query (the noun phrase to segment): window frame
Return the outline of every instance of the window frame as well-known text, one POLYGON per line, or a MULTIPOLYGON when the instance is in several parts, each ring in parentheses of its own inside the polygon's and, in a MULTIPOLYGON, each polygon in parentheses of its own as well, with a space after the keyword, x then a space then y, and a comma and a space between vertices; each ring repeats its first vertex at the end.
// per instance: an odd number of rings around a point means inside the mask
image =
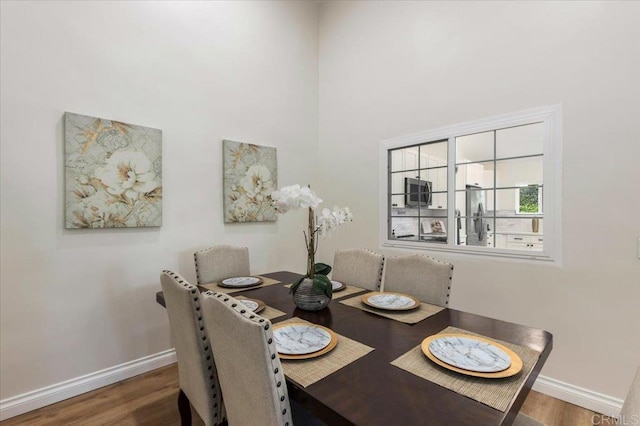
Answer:
POLYGON ((379 172, 380 180, 379 184, 380 246, 384 247, 434 251, 442 251, 470 255, 492 256, 552 262, 560 266, 562 249, 562 205, 562 105, 550 105, 486 118, 380 141, 379 150, 380 167, 379 172), (390 238, 391 207, 389 202, 390 178, 390 150, 448 139, 447 172, 447 223, 451 226, 455 221, 455 187, 456 137, 541 122, 544 126, 542 199, 544 226, 544 246, 542 251, 527 251, 479 246, 456 246, 453 232, 449 236, 446 244, 431 243, 422 241, 404 241, 390 238))

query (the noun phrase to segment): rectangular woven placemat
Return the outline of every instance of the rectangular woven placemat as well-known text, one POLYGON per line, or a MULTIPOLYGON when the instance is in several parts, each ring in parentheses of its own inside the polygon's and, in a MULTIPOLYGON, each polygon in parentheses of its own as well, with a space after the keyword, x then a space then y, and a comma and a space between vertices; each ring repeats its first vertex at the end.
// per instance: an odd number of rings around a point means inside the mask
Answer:
POLYGON ((362 295, 340 301, 340 303, 369 312, 388 318, 409 324, 415 324, 443 310, 445 308, 438 306, 429 304, 422 302, 418 308, 407 311, 387 311, 374 308, 364 304, 362 301, 362 295))
MULTIPOLYGON (((362 357, 375 349, 338 334, 338 344, 334 349, 327 353, 318 357, 304 360, 287 360, 281 359, 283 370, 286 377, 303 387, 307 387, 312 384, 335 372, 362 357)), ((311 323, 296 317, 277 323, 281 324, 293 322, 311 323)))
MULTIPOLYGON (((511 377, 498 379, 478 378, 451 371, 434 363, 424 355, 419 345, 390 363, 415 375, 503 412, 507 409, 513 398, 519 390, 539 357, 540 353, 532 349, 498 340, 491 339, 513 350, 523 360, 523 368, 519 373, 511 377)), ((479 336, 481 335, 450 326, 439 333, 458 333, 479 336)))
POLYGON ((207 283, 205 284, 201 284, 200 287, 219 293, 223 293, 228 294, 248 290, 254 289, 276 284, 280 284, 281 282, 277 280, 261 276, 257 276, 263 280, 263 283, 257 286, 251 287, 241 288, 237 288, 221 287, 218 282, 207 283))

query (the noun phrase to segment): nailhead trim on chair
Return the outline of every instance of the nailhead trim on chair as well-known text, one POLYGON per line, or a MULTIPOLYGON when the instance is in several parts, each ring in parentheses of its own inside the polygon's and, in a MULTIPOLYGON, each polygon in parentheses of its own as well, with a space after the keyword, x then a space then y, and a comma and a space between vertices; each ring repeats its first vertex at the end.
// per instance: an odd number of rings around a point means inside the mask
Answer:
MULTIPOLYGON (((199 298, 197 295, 193 300, 194 315, 197 319, 201 337, 203 344, 202 349, 204 356, 208 362, 206 366, 207 370, 209 371, 213 370, 212 353, 207 342, 207 337, 202 316, 198 313, 200 310, 200 305, 199 298)), ((192 294, 199 294, 196 286, 194 286, 187 282, 180 276, 169 270, 163 270, 162 273, 168 275, 184 287, 190 289, 192 294)), ((215 391, 215 377, 212 373, 209 377, 211 383, 211 387, 214 391, 212 396, 214 403, 213 407, 217 408, 219 400, 217 393, 215 391)), ((214 410, 214 417, 218 417, 218 410, 214 410)), ((212 425, 217 426, 217 422, 212 425)), ((221 421, 225 421, 224 417, 221 421)))
MULTIPOLYGON (((377 290, 380 291, 383 274, 384 268, 385 256, 381 254, 382 258, 380 272, 378 280, 376 287, 377 290)), ((374 251, 367 248, 356 248, 359 250, 364 250, 372 254, 377 255, 381 255, 379 254, 374 251)))
MULTIPOLYGON (((286 387, 281 384, 285 382, 285 378, 282 372, 280 372, 277 366, 277 348, 274 343, 272 330, 271 332, 271 322, 258 315, 247 312, 243 309, 243 305, 238 306, 237 300, 232 297, 222 293, 217 293, 213 291, 208 291, 204 293, 209 296, 214 296, 218 298, 222 298, 222 296, 226 296, 223 300, 226 304, 239 314, 255 323, 262 324, 266 322, 262 328, 266 336, 266 341, 268 345, 269 354, 272 361, 272 370, 274 373, 274 381, 281 403, 285 402, 286 398, 284 394, 286 387)), ((281 404, 282 414, 286 416, 286 410, 284 407, 286 404, 281 404)), ((287 426, 289 423, 285 423, 287 426)))
POLYGON ((380 273, 377 285, 377 290, 379 291, 381 288, 381 284, 383 276, 384 268, 385 257, 386 256, 382 255, 382 259, 380 273))
MULTIPOLYGON (((448 306, 450 298, 451 283, 450 283, 447 290, 448 290, 447 293, 445 305, 448 306)), ((451 272, 451 274, 449 278, 450 281, 452 281, 452 276, 453 272, 451 272)), ((446 262, 441 262, 436 259, 432 259, 434 260, 441 263, 445 263, 446 262)), ((451 265, 451 271, 453 271, 454 267, 455 266, 451 265)))

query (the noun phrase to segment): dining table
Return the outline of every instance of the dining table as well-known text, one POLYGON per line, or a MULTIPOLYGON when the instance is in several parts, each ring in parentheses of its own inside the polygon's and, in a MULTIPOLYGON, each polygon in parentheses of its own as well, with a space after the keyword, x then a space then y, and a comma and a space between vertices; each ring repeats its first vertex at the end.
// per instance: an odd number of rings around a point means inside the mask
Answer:
MULTIPOLYGON (((300 275, 292 272, 281 271, 260 275, 280 282, 279 284, 245 289, 231 294, 260 300, 285 314, 270 321, 275 324, 295 317, 328 328, 339 335, 351 339, 374 349, 365 355, 310 385, 305 387, 287 377, 288 392, 291 398, 328 425, 475 425, 511 425, 517 415, 552 349, 553 341, 552 334, 543 330, 450 308, 446 308, 414 324, 409 324, 339 303, 340 293, 336 291, 329 306, 317 311, 308 311, 297 308, 286 285, 294 282, 300 275), (539 354, 529 371, 521 371, 523 379, 507 402, 504 411, 497 409, 392 365, 393 361, 417 347, 427 337, 439 333, 448 327, 454 327, 488 338, 533 350, 539 354)), ((165 307, 163 293, 157 292, 156 301, 165 307)), ((432 362, 424 356, 424 363, 432 362)), ((483 379, 491 383, 497 379, 483 379)), ((362 294, 369 292, 363 288, 362 294)))

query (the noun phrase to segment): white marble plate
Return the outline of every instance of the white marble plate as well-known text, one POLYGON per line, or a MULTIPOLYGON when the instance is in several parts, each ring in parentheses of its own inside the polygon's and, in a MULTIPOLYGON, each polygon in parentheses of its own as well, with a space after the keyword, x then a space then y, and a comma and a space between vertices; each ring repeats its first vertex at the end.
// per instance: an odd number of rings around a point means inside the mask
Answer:
POLYGON ((429 351, 438 359, 450 365, 467 370, 477 372, 498 372, 507 369, 511 364, 511 360, 507 353, 501 349, 487 342, 477 340, 471 337, 453 336, 448 336, 435 339, 429 344, 429 351))
POLYGON ((331 283, 332 285, 332 289, 334 292, 342 290, 346 288, 346 286, 344 283, 337 281, 333 281, 332 279, 331 283))
POLYGON ((406 295, 395 293, 378 293, 366 297, 366 303, 376 308, 390 310, 405 310, 412 309, 418 306, 419 304, 416 300, 406 295))
POLYGON ((256 286, 254 285, 258 285, 263 281, 259 278, 255 277, 234 277, 232 278, 228 278, 221 281, 220 286, 225 287, 239 287, 237 288, 256 286))
POLYGON ((249 310, 254 311, 258 309, 259 305, 258 303, 252 300, 244 299, 239 299, 239 303, 240 302, 248 308, 249 310))
POLYGON ((324 349, 331 341, 331 334, 322 328, 311 325, 299 324, 291 324, 293 325, 284 326, 273 330, 274 339, 279 353, 291 355, 299 355, 312 353, 324 349))

